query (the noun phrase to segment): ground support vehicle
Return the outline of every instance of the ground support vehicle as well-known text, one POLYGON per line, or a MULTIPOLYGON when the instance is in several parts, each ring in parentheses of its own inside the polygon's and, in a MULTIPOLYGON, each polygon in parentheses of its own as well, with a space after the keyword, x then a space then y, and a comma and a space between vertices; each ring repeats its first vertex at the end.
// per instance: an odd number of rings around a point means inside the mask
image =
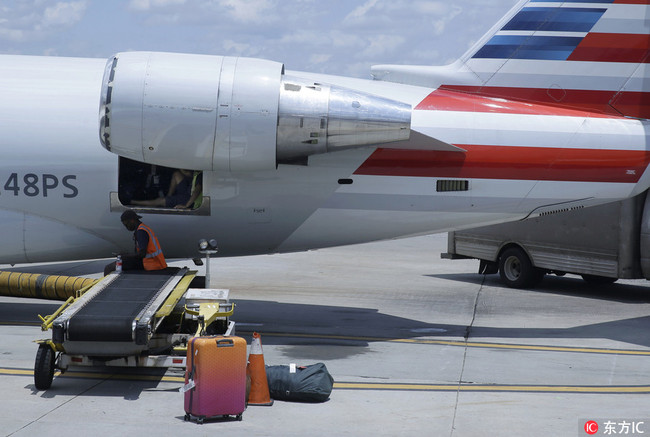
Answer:
POLYGON ((505 285, 516 288, 534 287, 547 273, 562 275, 568 273, 577 274, 590 283, 603 284, 612 283, 619 279, 629 279, 650 278, 650 204, 646 203, 647 191, 635 197, 617 202, 581 209, 564 209, 559 204, 557 211, 517 222, 501 224, 448 233, 448 251, 441 256, 448 259, 473 258, 480 260, 479 273, 486 274, 499 273, 505 285))
POLYGON ((185 367, 187 344, 192 336, 210 334, 234 334, 234 323, 229 320, 234 310, 234 303, 229 302, 228 290, 189 288, 197 274, 188 269, 169 268, 159 272, 123 272, 110 274, 68 300, 53 314, 42 318, 42 330, 52 330, 52 338, 38 341, 39 345, 35 361, 34 377, 36 388, 40 390, 48 389, 52 384, 55 368, 64 372, 71 366, 166 367, 185 367))

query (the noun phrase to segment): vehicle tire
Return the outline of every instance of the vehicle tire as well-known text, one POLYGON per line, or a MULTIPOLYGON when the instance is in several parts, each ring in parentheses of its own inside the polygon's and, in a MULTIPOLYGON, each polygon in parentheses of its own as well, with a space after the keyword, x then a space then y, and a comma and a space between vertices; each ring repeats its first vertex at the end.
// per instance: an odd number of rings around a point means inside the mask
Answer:
POLYGON ((618 278, 606 277, 607 276, 592 275, 584 274, 580 276, 582 276, 583 280, 592 285, 607 285, 612 284, 618 280, 618 278))
POLYGON ((53 380, 55 360, 55 351, 47 344, 40 344, 36 356, 34 370, 34 379, 35 387, 39 390, 46 390, 50 388, 53 380))
POLYGON ((520 247, 512 247, 505 250, 499 258, 499 272, 502 280, 509 288, 527 288, 535 285, 540 282, 544 275, 543 271, 534 267, 527 254, 520 247))

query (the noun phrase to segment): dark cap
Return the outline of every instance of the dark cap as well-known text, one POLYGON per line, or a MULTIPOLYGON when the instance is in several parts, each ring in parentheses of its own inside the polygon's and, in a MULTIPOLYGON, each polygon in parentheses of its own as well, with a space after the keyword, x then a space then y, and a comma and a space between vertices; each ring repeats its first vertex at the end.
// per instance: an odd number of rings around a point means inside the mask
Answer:
POLYGON ((121 221, 123 222, 129 220, 138 220, 142 217, 138 215, 132 210, 129 209, 122 213, 121 217, 121 221))

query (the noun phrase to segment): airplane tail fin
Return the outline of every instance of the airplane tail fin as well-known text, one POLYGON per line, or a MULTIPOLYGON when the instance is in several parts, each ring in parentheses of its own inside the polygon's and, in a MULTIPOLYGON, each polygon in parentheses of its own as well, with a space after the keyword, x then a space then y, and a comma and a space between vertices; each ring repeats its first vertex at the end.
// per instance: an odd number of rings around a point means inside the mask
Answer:
MULTIPOLYGON (((574 0, 570 2, 556 2, 549 0, 523 0, 516 6, 456 63, 447 67, 429 68, 429 84, 442 89, 585 110, 599 113, 650 119, 650 0, 574 0)), ((422 85, 426 70, 415 69, 410 76, 422 85)), ((401 78, 408 78, 407 70, 402 70, 401 78)))

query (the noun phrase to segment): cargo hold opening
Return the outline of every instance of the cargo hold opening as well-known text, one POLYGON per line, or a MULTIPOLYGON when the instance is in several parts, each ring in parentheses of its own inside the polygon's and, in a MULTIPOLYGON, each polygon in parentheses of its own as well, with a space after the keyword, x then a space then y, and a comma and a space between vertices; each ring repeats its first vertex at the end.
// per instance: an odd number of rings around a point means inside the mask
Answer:
POLYGON ((111 193, 111 211, 119 211, 127 208, 148 213, 209 215, 209 199, 203 195, 203 172, 179 169, 139 162, 125 157, 119 157, 118 176, 118 192, 111 193))

